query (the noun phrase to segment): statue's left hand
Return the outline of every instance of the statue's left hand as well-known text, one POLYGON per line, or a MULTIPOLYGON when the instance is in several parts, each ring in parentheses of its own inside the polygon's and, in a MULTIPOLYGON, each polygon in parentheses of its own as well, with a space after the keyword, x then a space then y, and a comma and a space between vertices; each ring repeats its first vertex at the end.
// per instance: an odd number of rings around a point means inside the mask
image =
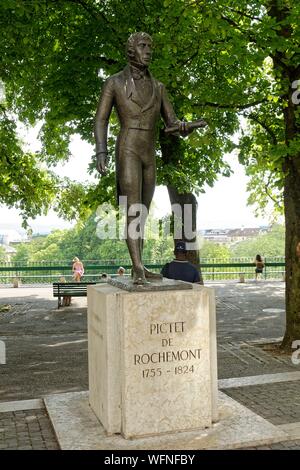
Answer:
POLYGON ((96 167, 99 173, 104 176, 106 173, 107 154, 107 152, 97 152, 96 155, 97 156, 97 160, 96 167))

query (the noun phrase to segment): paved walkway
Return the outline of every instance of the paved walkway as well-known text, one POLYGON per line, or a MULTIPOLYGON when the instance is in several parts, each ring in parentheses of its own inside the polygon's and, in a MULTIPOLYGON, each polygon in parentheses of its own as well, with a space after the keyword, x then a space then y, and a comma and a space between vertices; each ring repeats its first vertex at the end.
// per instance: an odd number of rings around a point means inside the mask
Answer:
MULTIPOLYGON (((52 298, 52 289, 48 287, 22 287, 18 289, 8 288, 0 288, 0 340, 5 341, 6 347, 7 363, 0 366, 0 449, 16 448, 51 449, 58 448, 51 425, 43 408, 3 411, 7 408, 4 402, 42 398, 47 394, 88 389, 86 302, 85 298, 75 299, 71 307, 57 310, 57 300, 52 298)), ((279 281, 270 282, 261 281, 242 284, 234 282, 214 283, 206 284, 215 288, 217 300, 218 370, 221 390, 277 426, 293 424, 296 429, 291 440, 283 443, 270 446, 266 448, 300 449, 300 435, 297 435, 297 423, 300 423, 299 378, 300 366, 293 365, 289 356, 285 355, 278 356, 267 350, 262 343, 269 343, 280 339, 284 332, 285 315, 284 310, 284 284, 279 281), (265 374, 278 374, 272 380, 265 374), (268 383, 256 377, 264 375, 268 383), (236 378, 232 383, 225 379, 236 378)))
POLYGON ((34 409, 32 410, 28 410, 5 412, 0 412, 0 450, 6 449, 11 450, 15 449, 22 450, 54 450, 59 448, 56 438, 53 431, 52 426, 45 409, 34 409))

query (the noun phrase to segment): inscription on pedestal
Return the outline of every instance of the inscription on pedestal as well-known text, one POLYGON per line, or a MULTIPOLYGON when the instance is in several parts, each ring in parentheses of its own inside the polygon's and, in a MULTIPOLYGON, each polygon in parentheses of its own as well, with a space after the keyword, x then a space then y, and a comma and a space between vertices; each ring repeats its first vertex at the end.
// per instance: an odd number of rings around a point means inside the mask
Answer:
POLYGON ((133 361, 134 366, 144 366, 148 364, 149 368, 141 368, 141 376, 144 380, 169 374, 173 375, 190 374, 194 373, 197 366, 197 362, 201 357, 201 348, 181 349, 176 349, 176 336, 187 332, 187 328, 186 321, 177 321, 175 322, 170 322, 150 323, 149 328, 150 337, 157 341, 157 347, 165 348, 168 350, 163 350, 152 352, 147 352, 140 354, 134 354, 133 361), (166 363, 168 367, 163 367, 166 363), (172 350, 168 349, 172 346, 172 350))

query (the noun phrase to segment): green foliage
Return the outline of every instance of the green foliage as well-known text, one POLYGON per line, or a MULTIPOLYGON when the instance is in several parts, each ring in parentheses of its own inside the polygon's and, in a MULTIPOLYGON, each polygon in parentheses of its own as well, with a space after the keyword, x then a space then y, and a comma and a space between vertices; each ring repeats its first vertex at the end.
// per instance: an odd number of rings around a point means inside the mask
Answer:
POLYGON ((280 225, 274 225, 270 231, 270 232, 262 234, 255 238, 254 239, 246 240, 236 243, 236 245, 231 246, 231 257, 246 257, 255 258, 256 254, 261 254, 264 258, 271 257, 284 257, 285 253, 285 231, 284 226, 280 225))
POLYGON ((30 257, 30 245, 27 243, 22 243, 16 246, 16 252, 14 255, 12 259, 15 262, 25 262, 29 261, 30 257))
MULTIPOLYGON (((0 156, 3 162, 9 157, 14 164, 7 172, 12 183, 1 185, 0 196, 2 202, 19 207, 26 218, 46 211, 51 204, 58 213, 70 219, 86 217, 102 202, 112 200, 114 191, 114 166, 111 160, 109 174, 96 185, 84 185, 56 178, 40 164, 44 161, 49 168, 69 158, 69 141, 72 134, 77 133, 88 142, 93 143, 93 118, 104 78, 120 70, 126 63, 124 48, 129 32, 145 30, 153 36, 155 48, 151 72, 166 85, 179 118, 193 119, 204 116, 210 126, 205 130, 196 132, 186 140, 181 140, 178 152, 174 152, 168 161, 163 160, 158 152, 158 184, 171 184, 181 192, 202 192, 205 183, 213 185, 218 174, 230 175, 230 169, 223 161, 223 154, 238 147, 240 161, 246 165, 251 181, 249 185, 250 203, 257 203, 262 210, 266 210, 270 197, 277 205, 278 211, 282 210, 282 193, 286 159, 299 155, 299 139, 294 135, 286 136, 285 111, 290 105, 291 81, 299 78, 299 2, 287 0, 240 0, 237 7, 236 0, 214 0, 196 2, 149 0, 138 0, 134 2, 83 0, 49 2, 45 0, 32 0, 28 2, 9 0, 0 4, 1 31, 0 46, 1 78, 6 86, 6 99, 2 106, 2 134, 8 135, 6 148, 1 147, 0 156), (24 154, 16 138, 13 123, 16 117, 26 124, 43 123, 41 131, 42 150, 39 154, 31 155, 24 154), (244 124, 239 144, 235 144, 232 137, 239 128, 241 116, 244 124), (23 187, 22 174, 35 177, 34 191, 30 181, 23 187), (12 158, 17 153, 16 162, 12 158), (18 184, 15 192, 13 184, 18 184)), ((300 113, 293 109, 294 129, 299 125, 300 113)), ((114 137, 117 131, 114 120, 110 148, 114 147, 114 137)), ((89 171, 95 171, 93 161, 89 171)))
MULTIPOLYGON (((235 110, 206 107, 206 101, 230 96, 232 103, 241 89, 237 80, 226 90, 223 72, 238 71, 238 61, 233 65, 232 54, 221 62, 225 69, 218 72, 220 65, 214 60, 221 55, 217 44, 220 38, 223 48, 225 38, 234 36, 229 25, 225 23, 220 31, 215 17, 195 3, 188 5, 180 0, 163 4, 157 0, 130 2, 111 0, 104 3, 93 0, 48 2, 44 0, 33 0, 29 2, 11 0, 0 4, 1 27, 4 35, 0 38, 1 58, 1 78, 6 84, 6 112, 15 113, 23 123, 30 124, 42 120, 41 138, 43 150, 33 158, 46 162, 49 168, 69 158, 68 146, 71 134, 78 133, 88 142, 93 142, 93 119, 104 76, 110 75, 121 69, 126 63, 124 48, 129 32, 145 30, 153 35, 156 51, 151 69, 154 75, 165 83, 174 103, 179 118, 193 119, 203 114, 209 122, 209 129, 198 134, 194 133, 189 140, 181 143, 181 156, 167 163, 158 158, 158 183, 172 184, 181 191, 202 191, 205 182, 212 186, 219 172, 229 175, 229 170, 222 160, 223 153, 232 147, 230 137, 239 126, 235 110)), ((97 187, 80 185, 58 179, 50 185, 57 197, 53 208, 69 219, 87 216, 90 209, 95 210, 97 204, 113 198, 113 164, 107 177, 102 179, 97 187)), ((40 210, 46 210, 53 201, 53 191, 43 198, 44 204, 36 204, 30 215, 35 215, 40 210)), ((33 204, 28 190, 24 195, 24 199, 28 198, 28 207, 33 204)), ((12 203, 17 204, 19 199, 17 194, 12 203)))
POLYGON ((42 165, 41 159, 36 155, 24 152, 19 142, 16 137, 16 124, 4 112, 0 117, 0 159, 1 163, 0 182, 0 203, 5 204, 9 207, 17 206, 25 222, 30 217, 34 217, 38 215, 45 214, 49 209, 55 197, 55 188, 57 183, 57 179, 55 175, 45 170, 42 165))
POLYGON ((0 247, 0 262, 4 262, 7 261, 7 257, 5 249, 1 246, 0 247))
MULTIPOLYGON (((117 238, 113 239, 100 239, 97 234, 97 229, 98 219, 93 213, 85 222, 77 224, 74 228, 67 230, 55 230, 47 236, 43 236, 33 237, 31 241, 17 246, 17 251, 13 258, 13 261, 25 261, 29 263, 38 262, 45 262, 62 261, 71 262, 75 256, 85 260, 113 260, 117 259, 124 260, 130 263, 127 247, 125 241, 117 238)), ((153 260, 157 262, 169 259, 173 257, 173 240, 171 236, 165 237, 158 237, 157 231, 151 231, 151 227, 159 226, 159 222, 150 216, 149 221, 150 228, 147 232, 147 236, 144 247, 144 260, 153 260)), ((114 213, 105 221, 111 226, 114 222, 114 213)), ((116 231, 116 238, 118 234, 116 231)))
POLYGON ((200 248, 200 253, 201 259, 207 258, 212 259, 221 259, 225 260, 230 258, 231 254, 230 250, 228 246, 207 240, 204 240, 204 241, 200 248))
MULTIPOLYGON (((97 235, 97 220, 93 214, 84 224, 78 224, 75 228, 67 230, 56 230, 47 236, 33 237, 30 243, 23 243, 17 246, 17 251, 13 258, 14 261, 40 262, 66 261, 70 263, 75 256, 87 260, 127 260, 130 264, 128 252, 125 241, 117 239, 99 239, 97 235)), ((252 239, 241 241, 229 246, 206 240, 201 244, 200 251, 201 259, 221 259, 225 260, 231 258, 254 258, 257 253, 265 257, 284 257, 284 245, 285 231, 283 225, 274 225, 271 230, 252 239)), ((174 243, 171 236, 159 237, 156 233, 150 231, 145 242, 144 259, 158 263, 173 258, 174 243)), ((159 221, 152 218, 152 226, 159 221)), ((0 260, 5 260, 1 258, 1 250, 0 249, 0 260)))

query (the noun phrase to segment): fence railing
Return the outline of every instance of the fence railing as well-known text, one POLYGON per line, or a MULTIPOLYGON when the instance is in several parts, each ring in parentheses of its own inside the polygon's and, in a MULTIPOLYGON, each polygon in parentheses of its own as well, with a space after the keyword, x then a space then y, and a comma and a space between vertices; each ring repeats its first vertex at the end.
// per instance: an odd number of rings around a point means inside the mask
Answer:
MULTIPOLYGON (((10 284, 17 280, 20 284, 48 284, 57 281, 63 275, 67 281, 72 279, 72 264, 64 262, 54 262, 50 263, 49 262, 33 263, 0 263, 0 284, 10 284)), ((248 262, 244 257, 243 261, 235 259, 225 260, 211 260, 205 259, 201 260, 201 269, 204 280, 227 280, 234 279, 241 280, 253 279, 255 275, 255 266, 252 260, 248 262)), ((121 264, 130 274, 131 266, 129 262, 125 263, 121 263, 122 260, 106 260, 101 263, 94 260, 83 260, 85 269, 84 280, 89 281, 98 281, 103 273, 110 275, 114 275, 121 264)), ((265 259, 265 267, 262 275, 264 279, 283 279, 285 274, 285 267, 284 258, 265 259)), ((156 263, 149 261, 145 262, 146 267, 155 272, 159 272, 167 260, 161 260, 161 263, 156 263)))

